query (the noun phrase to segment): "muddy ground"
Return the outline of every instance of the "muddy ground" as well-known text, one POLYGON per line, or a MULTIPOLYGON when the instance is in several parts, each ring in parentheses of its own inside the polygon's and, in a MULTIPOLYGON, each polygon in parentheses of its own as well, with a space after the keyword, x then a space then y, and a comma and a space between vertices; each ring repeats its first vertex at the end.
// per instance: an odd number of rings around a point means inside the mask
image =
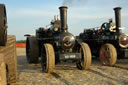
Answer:
POLYGON ((19 85, 128 85, 128 59, 126 59, 118 60, 116 65, 113 67, 106 66, 102 66, 99 62, 99 60, 94 60, 92 61, 92 65, 88 71, 82 71, 77 69, 75 65, 76 64, 62 64, 56 65, 54 73, 50 74, 44 73, 42 73, 41 66, 40 64, 35 65, 33 64, 31 65, 27 63, 25 53, 25 49, 23 48, 17 48, 18 62, 18 81, 19 85))

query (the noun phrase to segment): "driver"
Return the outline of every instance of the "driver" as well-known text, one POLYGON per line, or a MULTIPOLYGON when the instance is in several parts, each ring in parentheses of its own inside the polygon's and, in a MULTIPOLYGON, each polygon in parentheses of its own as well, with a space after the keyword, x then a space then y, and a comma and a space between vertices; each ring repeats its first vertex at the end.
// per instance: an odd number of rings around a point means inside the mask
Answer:
POLYGON ((102 24, 101 29, 104 30, 112 32, 116 32, 116 27, 115 23, 113 23, 112 19, 109 19, 109 22, 106 22, 102 24))
POLYGON ((115 23, 113 23, 112 19, 109 19, 109 28, 110 32, 116 32, 116 27, 115 23))

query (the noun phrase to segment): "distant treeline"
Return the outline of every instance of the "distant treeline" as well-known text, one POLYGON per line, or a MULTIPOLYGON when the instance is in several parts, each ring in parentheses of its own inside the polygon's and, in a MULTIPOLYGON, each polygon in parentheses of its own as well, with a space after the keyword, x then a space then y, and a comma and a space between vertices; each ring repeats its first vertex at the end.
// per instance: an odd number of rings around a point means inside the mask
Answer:
POLYGON ((16 43, 25 43, 27 41, 25 40, 17 40, 16 43))

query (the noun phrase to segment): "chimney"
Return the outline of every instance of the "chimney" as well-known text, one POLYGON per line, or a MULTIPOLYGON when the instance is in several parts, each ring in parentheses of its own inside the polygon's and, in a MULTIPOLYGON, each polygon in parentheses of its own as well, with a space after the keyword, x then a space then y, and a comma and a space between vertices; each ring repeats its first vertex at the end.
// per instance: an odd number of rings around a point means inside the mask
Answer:
POLYGON ((121 12, 120 14, 121 7, 116 7, 115 9, 114 7, 115 15, 116 28, 117 33, 120 33, 120 29, 119 29, 121 26, 121 12))
POLYGON ((63 33, 66 29, 67 31, 67 7, 65 6, 61 6, 60 8, 59 6, 60 12, 60 18, 61 26, 61 30, 63 33))

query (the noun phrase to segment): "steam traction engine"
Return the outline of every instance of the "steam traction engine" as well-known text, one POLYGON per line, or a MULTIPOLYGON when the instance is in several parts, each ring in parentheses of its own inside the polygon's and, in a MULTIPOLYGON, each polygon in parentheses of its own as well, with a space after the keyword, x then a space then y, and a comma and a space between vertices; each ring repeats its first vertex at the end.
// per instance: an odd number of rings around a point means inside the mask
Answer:
POLYGON ((81 70, 85 70, 89 68, 91 64, 91 54, 89 46, 86 43, 82 42, 81 42, 75 38, 72 34, 68 32, 67 17, 67 7, 63 6, 59 8, 60 10, 60 21, 59 19, 55 19, 55 20, 51 22, 51 27, 46 29, 44 28, 40 28, 36 30, 36 35, 34 36, 30 36, 32 35, 27 36, 26 45, 26 49, 27 59, 29 63, 38 63, 39 59, 40 56, 41 58, 41 62, 42 70, 45 72, 53 72, 54 66, 55 68, 55 63, 59 63, 61 61, 66 61, 71 60, 71 61, 76 63, 77 68, 81 70))
POLYGON ((79 39, 80 37, 83 41, 88 43, 91 49, 93 55, 98 56, 99 56, 100 59, 102 64, 107 65, 114 65, 116 63, 117 57, 118 55, 118 58, 128 58, 128 36, 126 34, 122 33, 120 27, 121 29, 121 24, 120 9, 122 8, 118 7, 113 9, 115 10, 115 16, 116 26, 112 21, 112 19, 109 20, 109 22, 106 22, 101 25, 100 29, 92 28, 94 29, 88 29, 84 30, 84 32, 79 35, 79 39))

